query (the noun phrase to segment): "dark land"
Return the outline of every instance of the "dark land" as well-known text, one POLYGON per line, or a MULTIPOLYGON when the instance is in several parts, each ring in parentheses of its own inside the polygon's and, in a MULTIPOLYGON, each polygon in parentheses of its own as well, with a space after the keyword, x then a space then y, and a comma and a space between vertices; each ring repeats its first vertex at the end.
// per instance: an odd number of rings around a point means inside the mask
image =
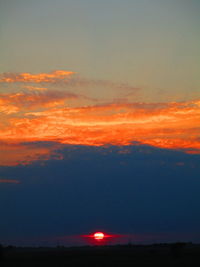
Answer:
POLYGON ((55 248, 37 247, 38 248, 18 247, 9 246, 5 247, 1 246, 0 255, 0 267, 6 267, 30 267, 35 266, 39 267, 52 266, 60 267, 77 266, 128 266, 158 266, 162 267, 167 266, 200 266, 200 245, 189 243, 174 243, 172 244, 137 245, 131 245, 99 246, 67 247, 59 246, 55 248))

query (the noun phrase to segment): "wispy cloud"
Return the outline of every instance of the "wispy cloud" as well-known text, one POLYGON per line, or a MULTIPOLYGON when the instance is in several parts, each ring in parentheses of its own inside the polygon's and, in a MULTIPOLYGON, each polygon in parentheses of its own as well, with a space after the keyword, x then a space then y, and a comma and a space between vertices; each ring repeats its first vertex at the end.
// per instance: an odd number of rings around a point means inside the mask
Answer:
POLYGON ((29 90, 32 91, 37 91, 41 92, 46 91, 49 89, 45 87, 39 87, 28 85, 26 86, 24 86, 24 88, 29 90))
POLYGON ((8 114, 12 114, 25 109, 44 108, 54 107, 59 105, 63 105, 64 104, 66 100, 79 98, 80 96, 77 95, 73 93, 63 91, 59 91, 51 90, 49 91, 23 92, 4 94, 0 94, 0 112, 8 114))
POLYGON ((24 118, 13 118, 9 120, 9 126, 4 127, 0 132, 0 140, 5 142, 10 141, 20 143, 26 141, 52 141, 64 144, 75 144, 97 146, 110 144, 117 145, 128 145, 135 141, 142 143, 164 148, 177 149, 183 149, 189 151, 200 151, 200 142, 199 138, 200 124, 200 108, 199 101, 191 101, 193 102, 169 103, 153 103, 111 104, 96 106, 92 106, 76 108, 49 108, 48 110, 31 112, 24 113, 24 118))
POLYGON ((46 143, 38 142, 40 143, 35 142, 31 143, 1 142, 0 143, 0 166, 15 166, 19 164, 23 165, 27 165, 35 161, 41 160, 42 161, 46 161, 50 159, 62 159, 62 155, 56 151, 59 147, 61 145, 54 143, 50 143, 44 142, 46 143))
POLYGON ((136 93, 138 89, 125 83, 119 83, 103 80, 96 80, 83 78, 71 71, 58 70, 48 73, 40 73, 36 74, 28 73, 4 73, 0 74, 0 83, 10 85, 9 91, 5 93, 3 89, 1 89, 2 93, 0 93, 0 113, 9 115, 31 109, 44 109, 68 104, 67 100, 76 100, 76 106, 84 106, 96 102, 100 103, 108 101, 112 101, 114 103, 126 103, 128 102, 127 98, 120 97, 116 94, 123 95, 131 92, 131 95, 136 93), (88 96, 88 88, 91 87, 95 90, 103 89, 110 88, 115 96, 112 100, 107 100, 109 99, 93 96, 88 96), (84 93, 80 93, 80 88, 85 88, 84 93), (75 93, 75 87, 78 88, 79 93, 75 93), (14 83, 14 87, 10 86, 14 83))
MULTIPOLYGON (((8 72, 10 73, 4 73, 0 74, 0 83, 6 83, 11 84, 11 83, 34 84, 53 84, 54 86, 59 85, 59 86, 82 87, 97 87, 117 89, 126 90, 130 93, 131 92, 132 93, 138 91, 138 88, 136 88, 126 83, 121 83, 104 80, 96 79, 90 79, 79 76, 78 74, 72 71, 58 70, 48 73, 39 73, 35 74, 29 73, 14 73, 8 72)), ((44 87, 34 87, 31 85, 27 85, 29 86, 25 86, 30 90, 34 90, 43 91, 44 87)))
POLYGON ((51 83, 56 82, 56 81, 65 79, 69 77, 75 73, 71 71, 57 70, 49 73, 43 73, 33 74, 26 72, 28 73, 4 73, 0 74, 0 82, 3 83, 13 83, 17 82, 26 83, 51 83))
POLYGON ((123 99, 117 98, 110 103, 104 103, 97 105, 91 104, 92 100, 88 97, 63 90, 50 89, 42 86, 43 83, 66 84, 85 86, 93 85, 97 85, 126 88, 130 91, 135 89, 127 85, 98 80, 96 81, 84 79, 79 77, 72 72, 66 71, 56 71, 51 73, 29 74, 31 73, 11 74, 1 74, 0 81, 6 83, 22 83, 26 90, 13 93, 0 93, 0 111, 3 115, 0 124, 0 141, 2 142, 4 152, 0 157, 3 165, 9 164, 9 161, 13 165, 20 161, 24 164, 31 162, 41 157, 49 158, 55 148, 36 146, 24 145, 24 142, 53 142, 61 145, 65 144, 94 146, 115 145, 129 145, 136 142, 162 148, 173 149, 180 149, 190 153, 200 153, 200 140, 199 136, 200 128, 200 100, 180 102, 152 103, 138 102, 130 103, 123 99), (71 100, 76 100, 76 106, 68 105, 71 100), (87 100, 91 105, 86 105, 87 100), (8 146, 11 142, 13 146, 8 146), (16 152, 20 150, 20 155, 16 152))
POLYGON ((9 179, 0 179, 0 183, 7 183, 11 184, 9 183, 16 184, 20 184, 20 181, 19 180, 9 179))

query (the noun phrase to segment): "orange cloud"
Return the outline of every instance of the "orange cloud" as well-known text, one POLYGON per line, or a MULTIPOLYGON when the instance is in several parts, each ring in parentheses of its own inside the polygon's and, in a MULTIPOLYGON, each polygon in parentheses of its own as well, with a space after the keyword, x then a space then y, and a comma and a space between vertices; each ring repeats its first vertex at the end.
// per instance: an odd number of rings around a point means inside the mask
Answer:
MULTIPOLYGON (((97 80, 84 78, 74 74, 76 74, 77 73, 70 71, 61 70, 57 70, 49 73, 43 73, 33 74, 26 72, 28 73, 4 73, 0 74, 0 83, 26 83, 24 84, 31 83, 42 84, 44 83, 58 85, 58 86, 62 85, 66 85, 72 87, 101 87, 105 88, 118 89, 124 92, 125 89, 130 94, 135 94, 136 91, 137 93, 138 88, 136 88, 126 83, 120 83, 104 80, 97 80)), ((44 91, 47 89, 43 87, 37 87, 27 85, 29 86, 26 86, 27 89, 33 91, 44 91)))
POLYGON ((116 104, 75 108, 55 108, 42 111, 25 113, 23 118, 9 118, 9 126, 5 126, 0 132, 0 140, 7 142, 16 142, 20 143, 24 142, 53 141, 62 144, 78 144, 83 145, 98 146, 111 144, 116 145, 129 145, 134 141, 162 148, 178 149, 182 149, 191 153, 194 152, 200 153, 200 141, 199 137, 200 127, 200 101, 190 101, 192 102, 170 103, 159 103, 147 104, 143 103, 121 104, 116 104))
POLYGON ((13 94, 0 94, 0 112, 7 114, 11 114, 16 113, 25 109, 27 110, 31 109, 40 108, 46 108, 53 107, 64 104, 66 100, 71 99, 75 99, 79 97, 75 94, 71 93, 62 91, 56 91, 50 90, 52 91, 36 92, 27 92, 29 93, 21 92, 13 94))
POLYGON ((9 101, 6 101, 0 97, 0 113, 7 114, 7 115, 15 113, 19 111, 19 108, 16 106, 9 103, 9 101))
POLYGON ((28 86, 24 86, 24 88, 29 90, 32 91, 40 91, 41 92, 49 90, 48 89, 44 87, 39 87, 27 85, 28 86))
POLYGON ((107 104, 88 106, 80 106, 82 98, 86 104, 86 97, 81 96, 70 92, 51 90, 37 85, 43 83, 61 83, 78 86, 100 86, 125 89, 134 93, 136 89, 126 84, 114 83, 108 81, 84 79, 74 75, 74 72, 58 70, 50 73, 29 74, 31 73, 5 73, 0 75, 0 82, 5 83, 13 83, 17 82, 26 83, 23 87, 29 90, 15 93, 0 93, 0 112, 3 116, 0 122, 0 142, 2 142, 0 156, 0 165, 7 165, 28 164, 33 161, 42 159, 47 161, 54 153, 54 146, 39 146, 30 144, 36 142, 52 142, 60 145, 65 144, 87 145, 91 146, 116 145, 129 145, 135 142, 168 149, 181 149, 189 153, 200 153, 200 100, 182 102, 162 103, 126 103, 124 99, 114 101, 112 104, 107 104), (64 107, 69 99, 75 99, 79 100, 79 107, 64 107), (37 83, 35 87, 27 83, 37 83), (23 142, 29 142, 26 146, 23 142))
POLYGON ((0 153, 0 166, 15 166, 19 164, 23 165, 27 165, 33 162, 38 160, 45 161, 51 158, 56 159, 61 159, 62 157, 63 156, 58 153, 54 151, 58 148, 58 145, 54 144, 49 145, 41 144, 27 144, 11 143, 7 143, 1 142, 0 145, 1 148, 0 153))
POLYGON ((31 83, 50 83, 54 82, 58 80, 62 80, 67 78, 73 75, 75 73, 71 71, 57 70, 50 73, 41 73, 37 74, 25 73, 4 73, 0 75, 0 82, 3 83, 12 83, 16 82, 31 83))

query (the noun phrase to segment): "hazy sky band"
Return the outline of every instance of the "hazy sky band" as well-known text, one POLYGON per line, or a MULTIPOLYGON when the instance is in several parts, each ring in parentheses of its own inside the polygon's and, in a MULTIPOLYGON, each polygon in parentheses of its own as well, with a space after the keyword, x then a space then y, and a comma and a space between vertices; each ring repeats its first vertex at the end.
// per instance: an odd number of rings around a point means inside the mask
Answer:
MULTIPOLYGON (((164 98, 184 100, 199 96, 199 82, 200 58, 199 52, 200 40, 199 27, 200 23, 198 13, 200 2, 195 0, 189 1, 168 1, 148 0, 134 1, 104 0, 100 1, 86 0, 70 0, 66 1, 60 0, 55 3, 53 0, 34 1, 28 2, 24 0, 14 1, 10 0, 1 2, 1 50, 2 56, 0 72, 46 72, 56 69, 67 69, 78 72, 85 78, 129 83, 135 87, 144 88, 146 92, 143 97, 151 101, 156 99, 157 102, 164 98)), ((101 96, 106 95, 106 90, 102 89, 101 96)))

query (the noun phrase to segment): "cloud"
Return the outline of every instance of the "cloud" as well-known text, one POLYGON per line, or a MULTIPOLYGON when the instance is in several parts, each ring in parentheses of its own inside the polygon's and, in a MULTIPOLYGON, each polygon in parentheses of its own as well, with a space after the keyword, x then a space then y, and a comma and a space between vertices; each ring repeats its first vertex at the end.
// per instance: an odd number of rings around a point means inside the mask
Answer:
POLYGON ((7 179, 0 179, 0 183, 7 183, 18 184, 21 182, 19 180, 7 179))
POLYGON ((17 113, 19 110, 20 109, 16 106, 10 103, 8 102, 10 101, 5 100, 0 97, 0 113, 6 114, 9 115, 15 113, 17 113))
POLYGON ((72 76, 71 79, 65 80, 57 80, 56 83, 62 85, 66 85, 82 87, 98 87, 115 89, 126 90, 134 94, 140 89, 135 87, 134 87, 126 83, 114 82, 106 80, 102 80, 88 79, 75 75, 77 76, 72 76))
POLYGON ((8 120, 9 124, 0 130, 0 140, 3 142, 16 142, 16 143, 45 141, 66 144, 95 146, 114 145, 129 145, 136 142, 162 148, 171 149, 181 149, 190 153, 200 153, 200 141, 199 136, 200 126, 200 108, 199 101, 190 101, 192 102, 170 103, 149 103, 115 104, 74 108, 64 108, 62 107, 52 108, 42 111, 26 112, 22 118, 14 117, 8 120))
POLYGON ((126 84, 114 83, 109 81, 85 79, 80 77, 73 72, 59 70, 49 73, 41 73, 37 74, 23 73, 14 74, 10 73, 1 74, 0 78, 0 82, 5 83, 23 83, 23 87, 27 90, 13 93, 0 93, 0 111, 2 115, 0 131, 0 141, 5 144, 13 143, 20 146, 16 149, 13 145, 6 161, 2 154, 3 164, 18 164, 20 160, 17 150, 21 150, 21 162, 29 163, 36 160, 42 156, 48 158, 52 153, 53 149, 40 147, 30 147, 30 145, 24 145, 24 142, 34 143, 41 142, 52 142, 61 145, 76 145, 99 146, 112 145, 127 146, 135 142, 139 143, 167 149, 180 149, 190 153, 196 154, 200 153, 200 140, 199 136, 200 126, 200 100, 180 102, 153 103, 137 102, 129 103, 124 99, 116 99, 109 103, 104 103, 97 105, 86 105, 86 102, 93 99, 75 93, 47 88, 42 86, 43 83, 57 85, 84 86, 101 86, 105 87, 126 89, 130 92, 135 92, 136 89, 126 84), (68 104, 70 100, 77 100, 77 106, 73 107, 68 104))
POLYGON ((35 161, 46 161, 50 159, 62 159, 62 155, 55 151, 60 147, 58 144, 45 142, 44 143, 40 142, 17 144, 19 143, 10 143, 0 142, 0 148, 1 146, 0 155, 0 166, 15 166, 20 164, 23 165, 27 165, 35 161))
MULTIPOLYGON (((62 70, 56 70, 49 73, 40 73, 36 74, 28 73, 14 73, 8 72, 10 73, 4 73, 0 74, 0 83, 9 83, 7 84, 16 83, 22 83, 29 84, 27 83, 36 84, 53 84, 54 86, 58 85, 60 86, 81 87, 99 87, 115 89, 126 90, 132 94, 139 90, 138 89, 126 83, 120 83, 104 80, 94 79, 90 79, 84 78, 76 74, 75 72, 62 70)), ((27 89, 32 90, 44 91, 46 89, 43 87, 37 87, 29 86, 30 85, 26 86, 27 89)))
POLYGON ((57 70, 49 73, 30 74, 32 73, 2 73, 0 76, 0 82, 3 83, 13 83, 17 82, 26 83, 52 83, 57 81, 58 80, 62 80, 67 78, 74 74, 75 73, 71 71, 57 70))
POLYGON ((13 93, 0 94, 0 112, 7 114, 11 114, 16 113, 25 109, 27 110, 31 109, 42 108, 46 108, 53 107, 64 104, 66 100, 79 98, 79 96, 73 93, 61 91, 50 90, 48 91, 40 91, 24 92, 20 92, 12 94, 13 93))
POLYGON ((44 87, 39 87, 27 85, 28 86, 24 86, 24 88, 29 90, 32 91, 39 91, 44 92, 42 91, 47 91, 48 89, 44 87))

